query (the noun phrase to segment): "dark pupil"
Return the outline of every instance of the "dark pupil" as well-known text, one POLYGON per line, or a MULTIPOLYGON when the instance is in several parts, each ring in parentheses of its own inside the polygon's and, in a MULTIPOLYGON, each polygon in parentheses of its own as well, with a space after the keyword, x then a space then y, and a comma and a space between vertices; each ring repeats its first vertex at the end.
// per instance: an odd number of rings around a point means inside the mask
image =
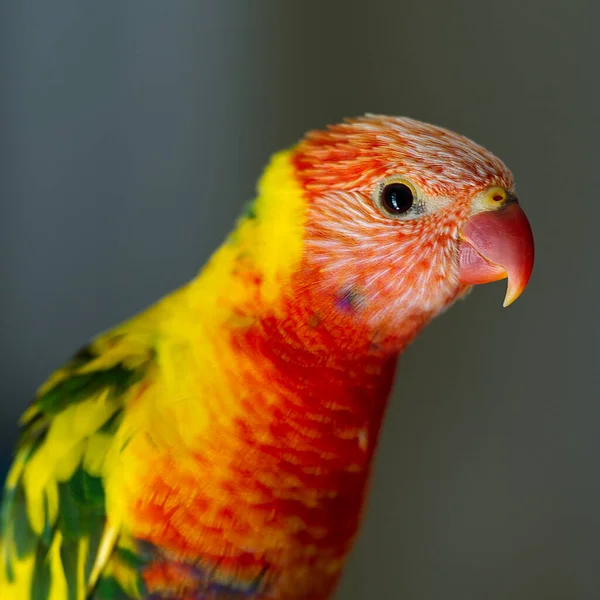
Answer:
POLYGON ((401 214, 407 211, 412 207, 413 201, 413 194, 411 189, 407 185, 399 183, 394 183, 386 186, 383 191, 383 205, 391 214, 401 214))

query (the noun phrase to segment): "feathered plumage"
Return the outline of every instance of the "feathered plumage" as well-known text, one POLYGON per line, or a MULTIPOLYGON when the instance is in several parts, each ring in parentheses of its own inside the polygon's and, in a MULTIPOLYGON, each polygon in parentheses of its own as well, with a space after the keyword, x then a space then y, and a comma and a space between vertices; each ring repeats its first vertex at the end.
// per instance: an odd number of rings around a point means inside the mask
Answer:
POLYGON ((1 517, 0 596, 4 600, 67 600, 127 598, 178 599, 327 599, 334 589, 359 524, 371 464, 399 353, 428 321, 477 283, 509 276, 518 295, 527 282, 533 262, 533 247, 526 219, 514 199, 512 176, 503 164, 483 148, 452 132, 407 119, 369 116, 306 136, 295 148, 274 156, 259 184, 257 198, 196 279, 139 316, 94 340, 42 386, 22 419, 22 435, 6 485, 1 517), (405 204, 385 203, 392 183, 405 204))

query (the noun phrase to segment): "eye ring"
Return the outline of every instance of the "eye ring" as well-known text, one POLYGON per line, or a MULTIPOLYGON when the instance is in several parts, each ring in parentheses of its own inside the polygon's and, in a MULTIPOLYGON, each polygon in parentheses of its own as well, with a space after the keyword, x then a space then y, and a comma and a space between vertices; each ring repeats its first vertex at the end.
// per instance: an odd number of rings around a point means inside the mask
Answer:
POLYGON ((405 218, 419 207, 418 202, 418 195, 416 190, 412 184, 403 179, 394 179, 381 183, 376 191, 374 199, 376 206, 383 215, 397 219, 405 218))

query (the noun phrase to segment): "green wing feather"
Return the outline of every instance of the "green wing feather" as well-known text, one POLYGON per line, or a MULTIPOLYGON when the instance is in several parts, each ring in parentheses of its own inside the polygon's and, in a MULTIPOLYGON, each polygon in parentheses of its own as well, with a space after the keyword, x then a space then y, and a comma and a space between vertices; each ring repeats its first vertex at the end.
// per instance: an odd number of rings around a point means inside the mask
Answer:
POLYGON ((81 600, 91 598, 140 597, 141 589, 125 592, 111 573, 104 568, 113 547, 102 550, 107 525, 103 478, 103 464, 128 397, 134 393, 153 361, 152 349, 145 336, 130 335, 124 326, 113 333, 102 336, 76 354, 66 366, 51 376, 38 392, 34 402, 22 417, 22 430, 13 466, 6 481, 0 515, 0 599, 5 600, 81 600))

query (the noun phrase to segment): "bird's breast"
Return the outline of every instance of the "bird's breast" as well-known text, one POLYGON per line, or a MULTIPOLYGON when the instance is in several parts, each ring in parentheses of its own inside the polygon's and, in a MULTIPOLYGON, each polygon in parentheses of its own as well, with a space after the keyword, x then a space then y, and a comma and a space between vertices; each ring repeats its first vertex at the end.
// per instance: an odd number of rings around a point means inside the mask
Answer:
MULTIPOLYGON (((142 542, 155 557, 146 568, 145 578, 148 586, 165 586, 164 580, 183 570, 192 587, 199 589, 209 581, 260 594, 269 589, 269 598, 326 597, 339 577, 341 567, 358 527, 375 444, 392 377, 395 360, 375 368, 369 364, 369 374, 349 374, 334 364, 290 361, 283 349, 270 348, 275 354, 255 369, 237 365, 236 377, 228 377, 226 386, 212 388, 212 398, 195 397, 207 426, 194 430, 196 437, 192 442, 186 426, 168 425, 168 411, 162 413, 163 422, 139 428, 122 451, 123 472, 129 473, 118 493, 125 505, 125 521, 132 537, 142 542), (286 366, 276 365, 276 354, 286 366)), ((159 396, 166 391, 148 390, 149 397, 159 396)), ((193 418, 192 408, 186 408, 189 418, 193 418)))

